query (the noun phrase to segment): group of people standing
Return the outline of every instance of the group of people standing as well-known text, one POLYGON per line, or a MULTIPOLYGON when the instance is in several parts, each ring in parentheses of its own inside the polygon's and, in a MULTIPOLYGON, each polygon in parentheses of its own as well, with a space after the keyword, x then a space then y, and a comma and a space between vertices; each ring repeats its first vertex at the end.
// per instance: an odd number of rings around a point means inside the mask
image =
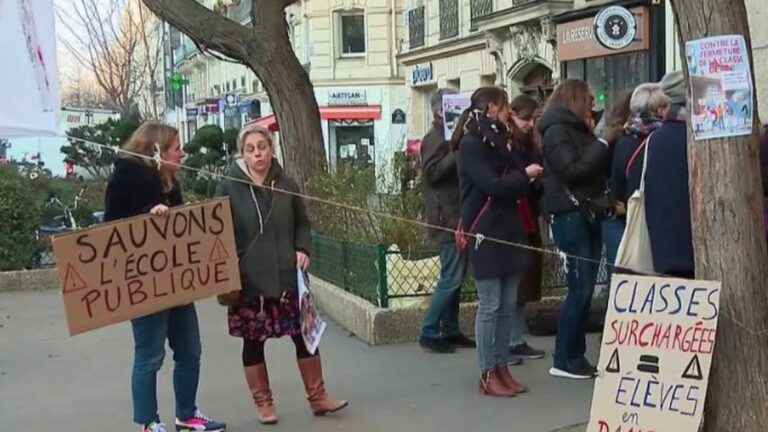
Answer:
MULTIPOLYGON (((656 272, 692 278, 693 271, 686 149, 686 111, 682 75, 672 74, 657 84, 641 85, 613 108, 605 124, 605 137, 597 137, 593 94, 586 82, 567 79, 557 87, 545 106, 525 94, 510 101, 504 89, 484 86, 473 93, 470 107, 464 111, 450 140, 443 136, 442 97, 450 91, 441 89, 432 100, 434 125, 421 144, 427 219, 440 246, 441 274, 422 328, 420 345, 431 352, 450 353, 457 347, 476 348, 481 375, 478 388, 484 395, 509 397, 528 391, 508 369, 526 359, 542 359, 546 353, 527 344, 524 305, 540 298, 542 255, 514 245, 541 247, 540 216, 547 216, 557 247, 568 256, 568 293, 561 311, 551 376, 590 380, 597 372, 586 357, 585 325, 591 305, 603 244, 611 263, 623 231, 626 198, 639 186, 638 168, 647 165, 645 186, 647 215, 656 272), (470 266, 475 279, 479 302, 475 324, 476 342, 460 332, 458 322, 460 289, 470 266)), ((273 424, 278 421, 265 360, 265 341, 288 335, 295 345, 297 363, 312 413, 319 416, 345 409, 349 402, 331 398, 325 389, 319 351, 309 352, 301 336, 297 269, 307 270, 310 262, 310 222, 303 200, 294 194, 276 193, 274 189, 296 192, 298 187, 274 158, 274 143, 267 129, 245 127, 237 137, 238 157, 216 193, 230 198, 243 290, 218 298, 228 309, 229 334, 243 339, 242 360, 246 382, 260 423, 273 424)), ((132 382, 134 420, 144 432, 166 432, 157 411, 156 378, 164 360, 166 339, 174 353, 175 427, 182 431, 224 431, 227 425, 203 414, 196 405, 200 371, 201 343, 196 309, 191 303, 132 320, 134 355, 132 382)), ((142 125, 124 145, 106 189, 105 221, 147 214, 165 218, 172 207, 184 203, 177 174, 184 155, 176 129, 151 121, 142 125)))
MULTIPOLYGON (((265 342, 269 339, 289 336, 295 345, 297 365, 305 388, 310 409, 314 415, 321 416, 344 409, 349 402, 332 398, 326 393, 319 350, 310 353, 301 335, 298 290, 298 269, 306 271, 310 263, 310 221, 302 199, 293 194, 275 193, 273 189, 298 192, 298 185, 285 174, 274 155, 272 136, 265 128, 249 127, 242 130, 237 138, 238 156, 227 177, 219 185, 216 195, 229 197, 232 211, 234 231, 243 290, 219 296, 219 302, 228 307, 229 335, 243 339, 242 356, 245 379, 256 408, 256 417, 263 424, 277 424, 278 418, 265 360, 265 342)), ((200 371, 201 346, 199 326, 194 304, 177 307, 132 320, 134 351, 132 390, 135 423, 139 424, 142 432, 166 432, 166 427, 159 417, 156 392, 157 374, 163 363, 166 339, 174 353, 174 387, 176 406, 175 428, 179 431, 197 431, 220 432, 226 430, 226 424, 204 415, 197 407, 196 400, 200 371)), ((157 217, 167 217, 170 207, 184 203, 177 174, 184 155, 176 129, 159 123, 150 122, 141 125, 124 146, 107 187, 105 202, 105 220, 109 221, 149 213, 157 217)))
POLYGON ((603 250, 612 269, 625 228, 627 200, 640 185, 645 165, 646 218, 651 239, 654 270, 658 273, 693 278, 693 257, 688 190, 686 100, 682 73, 671 73, 660 82, 640 85, 619 101, 606 118, 594 111, 595 97, 586 81, 568 79, 558 85, 544 106, 528 95, 519 95, 510 102, 504 89, 484 86, 473 93, 470 106, 462 115, 450 140, 443 137, 441 98, 450 90, 439 90, 432 101, 434 125, 422 142, 422 164, 427 223, 434 226, 433 238, 440 243, 441 273, 423 324, 419 344, 430 352, 449 353, 460 347, 476 347, 480 372, 479 389, 483 395, 507 397, 527 391, 508 369, 526 359, 542 359, 546 353, 526 344, 525 303, 540 298, 542 253, 530 250, 542 247, 541 225, 549 226, 557 248, 566 255, 568 292, 560 312, 551 375, 559 378, 592 379, 598 371, 586 357, 586 328, 603 250), (459 332, 458 319, 460 290, 469 267, 473 272, 478 298, 474 341, 459 332), (541 215, 547 224, 539 224, 541 215))

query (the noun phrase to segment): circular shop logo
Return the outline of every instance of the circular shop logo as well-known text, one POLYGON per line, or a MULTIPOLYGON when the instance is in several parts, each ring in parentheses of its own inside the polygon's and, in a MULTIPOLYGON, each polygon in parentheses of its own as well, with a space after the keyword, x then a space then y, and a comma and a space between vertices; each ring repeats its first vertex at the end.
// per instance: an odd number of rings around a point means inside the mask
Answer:
POLYGON ((597 40, 605 47, 612 50, 617 50, 625 48, 633 42, 637 33, 637 24, 634 15, 626 8, 619 6, 612 6, 602 10, 595 18, 595 32, 597 40))

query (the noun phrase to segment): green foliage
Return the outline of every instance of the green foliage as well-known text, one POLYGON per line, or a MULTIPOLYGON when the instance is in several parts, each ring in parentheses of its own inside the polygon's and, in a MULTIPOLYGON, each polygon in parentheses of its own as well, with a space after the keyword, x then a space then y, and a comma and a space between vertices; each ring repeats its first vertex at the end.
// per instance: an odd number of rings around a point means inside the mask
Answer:
MULTIPOLYGON (((225 146, 233 145, 239 131, 235 129, 230 129, 225 132, 217 125, 206 125, 197 130, 193 138, 184 148, 186 154, 185 165, 217 174, 223 174, 231 160, 225 151, 225 146)), ((188 199, 203 199, 213 197, 216 186, 219 180, 207 175, 184 169, 180 174, 182 185, 188 199)))
POLYGON ((28 185, 24 178, 19 175, 10 168, 0 168, 0 218, 3 222, 0 226, 0 271, 14 270, 33 267, 39 250, 39 245, 36 239, 35 232, 39 225, 40 215, 40 207, 33 194, 29 193, 28 185))
POLYGON ((141 122, 137 114, 129 114, 117 121, 110 119, 103 123, 92 126, 87 125, 70 129, 67 133, 73 138, 69 138, 70 144, 60 148, 65 157, 65 161, 72 162, 77 166, 85 169, 92 178, 105 180, 111 172, 111 168, 116 156, 116 152, 79 141, 77 138, 116 148, 123 144, 139 126, 141 122))
POLYGON ((314 177, 310 182, 308 189, 311 195, 325 200, 346 205, 354 208, 341 208, 335 205, 315 202, 310 203, 314 229, 319 233, 340 240, 369 244, 397 245, 406 257, 417 257, 430 254, 434 248, 428 241, 425 228, 406 220, 423 221, 423 196, 418 182, 410 181, 413 174, 408 161, 403 157, 397 157, 393 168, 395 172, 394 179, 386 179, 380 175, 378 192, 376 186, 377 182, 373 167, 365 168, 339 167, 336 173, 327 173, 314 177), (355 208, 374 210, 378 213, 396 216, 399 220, 354 209, 355 208), (383 185, 384 193, 380 193, 383 185))

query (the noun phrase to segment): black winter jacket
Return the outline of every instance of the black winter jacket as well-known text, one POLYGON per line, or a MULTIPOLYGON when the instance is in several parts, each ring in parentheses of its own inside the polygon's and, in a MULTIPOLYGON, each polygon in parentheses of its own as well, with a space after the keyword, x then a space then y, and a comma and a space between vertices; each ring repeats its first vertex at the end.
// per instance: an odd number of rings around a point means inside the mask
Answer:
POLYGON ((576 210, 576 206, 565 192, 564 183, 578 200, 596 198, 602 195, 605 190, 611 159, 611 153, 608 146, 599 141, 580 118, 566 108, 556 107, 545 111, 537 127, 542 135, 544 159, 544 196, 542 200, 543 210, 551 214, 567 212, 576 210))
MULTIPOLYGON (((427 223, 451 229, 455 229, 459 220, 460 206, 459 185, 456 152, 452 151, 449 143, 443 139, 443 130, 433 126, 429 133, 423 138, 421 148, 421 160, 423 175, 423 189, 425 204, 425 214, 427 223)), ((433 240, 440 242, 453 241, 453 233, 432 229, 428 231, 433 240)))
MULTIPOLYGON (((283 292, 293 292, 297 289, 296 252, 301 251, 309 254, 311 246, 311 230, 310 223, 303 200, 299 197, 250 185, 252 181, 248 175, 243 160, 238 160, 230 169, 228 176, 244 181, 223 180, 217 188, 216 196, 229 196, 232 211, 235 240, 241 270, 242 294, 247 302, 259 296, 270 298, 279 298, 283 292)), ((282 190, 298 193, 298 187, 294 181, 285 175, 278 162, 274 160, 265 183, 282 190)))
MULTIPOLYGON (((502 145, 492 145, 479 136, 471 133, 464 136, 460 142, 459 171, 462 205, 462 224, 468 232, 472 224, 477 221, 476 228, 471 233, 516 243, 527 244, 526 236, 517 211, 517 200, 530 194, 529 180, 525 172, 514 165, 511 155, 504 145, 505 141, 501 139, 502 145), (480 213, 490 196, 491 203, 485 212, 480 213)), ((473 267, 476 279, 500 278, 517 274, 527 269, 531 262, 530 252, 525 249, 485 240, 478 245, 473 241, 468 245, 469 257, 473 267)))
POLYGON ((136 158, 118 158, 114 165, 114 170, 108 182, 105 197, 105 213, 104 218, 105 222, 146 214, 156 205, 161 204, 171 207, 183 204, 181 188, 178 182, 174 181, 174 186, 169 193, 163 192, 163 185, 157 169, 136 158))

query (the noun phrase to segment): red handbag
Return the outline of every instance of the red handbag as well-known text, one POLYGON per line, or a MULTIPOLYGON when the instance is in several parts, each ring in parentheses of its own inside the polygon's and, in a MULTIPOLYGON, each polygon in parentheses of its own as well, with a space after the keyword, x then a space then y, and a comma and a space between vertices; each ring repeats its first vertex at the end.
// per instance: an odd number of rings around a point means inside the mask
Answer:
POLYGON ((464 229, 462 220, 459 220, 457 227, 454 233, 454 237, 457 250, 462 255, 466 250, 469 244, 469 239, 474 233, 482 215, 490 209, 492 202, 492 197, 489 196, 467 232, 464 229))

